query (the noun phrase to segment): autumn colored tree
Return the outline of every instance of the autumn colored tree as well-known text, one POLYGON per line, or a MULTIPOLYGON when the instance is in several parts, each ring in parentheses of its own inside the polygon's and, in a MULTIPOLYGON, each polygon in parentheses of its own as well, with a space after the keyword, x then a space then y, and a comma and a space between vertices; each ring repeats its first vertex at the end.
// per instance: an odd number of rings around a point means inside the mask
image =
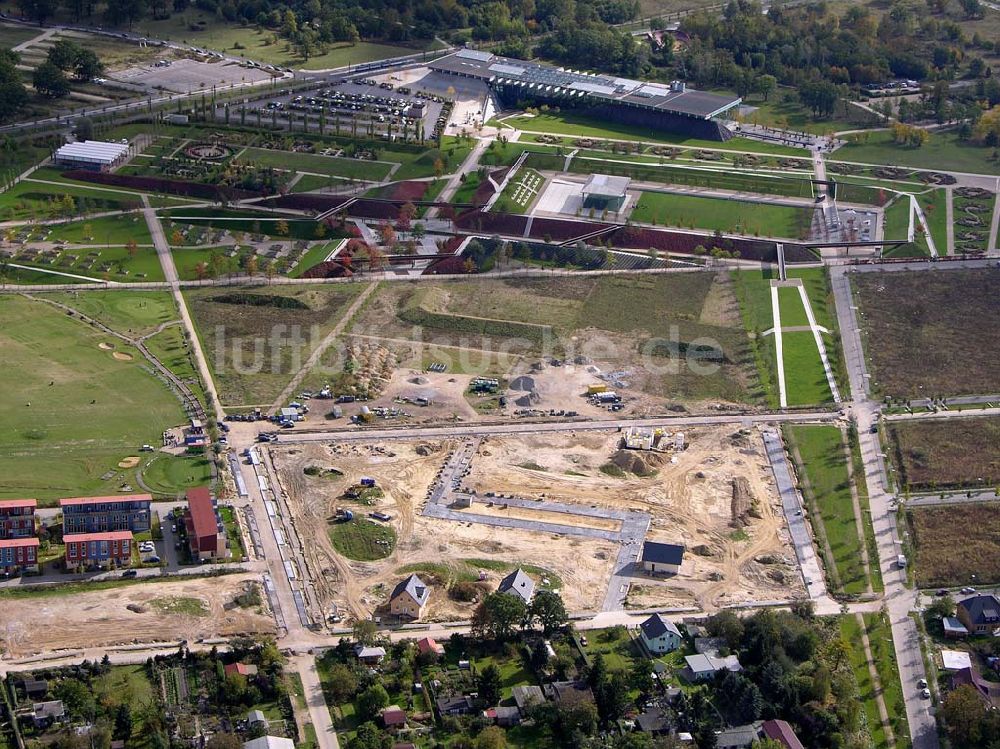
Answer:
POLYGON ((378 232, 381 244, 387 248, 391 248, 395 246, 397 239, 396 231, 394 229, 388 222, 382 222, 378 227, 378 232))
POLYGON ((135 258, 137 251, 137 244, 135 240, 130 238, 126 244, 126 249, 127 253, 130 258, 135 258))
POLYGON ((289 227, 287 221, 282 219, 277 222, 276 227, 276 233, 282 236, 287 236, 289 233, 289 227))
POLYGON ((396 224, 397 228, 401 231, 409 231, 413 219, 416 215, 417 211, 416 206, 411 202, 408 201, 400 207, 396 224))

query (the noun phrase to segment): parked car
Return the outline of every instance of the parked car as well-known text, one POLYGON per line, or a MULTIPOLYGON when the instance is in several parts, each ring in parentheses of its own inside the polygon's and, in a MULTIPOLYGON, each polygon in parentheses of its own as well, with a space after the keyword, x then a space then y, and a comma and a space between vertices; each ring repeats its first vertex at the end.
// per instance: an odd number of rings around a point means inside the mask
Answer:
POLYGON ((128 569, 123 572, 121 576, 123 578, 137 578, 137 570, 133 569, 128 569))

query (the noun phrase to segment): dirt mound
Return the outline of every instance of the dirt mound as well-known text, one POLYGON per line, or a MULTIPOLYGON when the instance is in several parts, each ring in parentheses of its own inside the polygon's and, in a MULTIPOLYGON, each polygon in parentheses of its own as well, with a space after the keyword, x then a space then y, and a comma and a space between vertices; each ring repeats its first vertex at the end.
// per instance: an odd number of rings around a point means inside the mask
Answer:
POLYGON ((135 613, 144 613, 148 610, 146 607, 138 604, 131 603, 126 605, 126 609, 135 613))
POLYGON ((536 391, 532 391, 514 401, 516 405, 522 407, 531 407, 537 404, 542 400, 536 391))
POLYGON ((429 384, 429 380, 426 378, 420 375, 409 378, 408 381, 409 383, 417 385, 425 385, 429 384))
POLYGON ((658 453, 647 453, 631 450, 618 450, 611 458, 612 463, 627 472, 642 477, 653 475, 662 465, 669 461, 669 457, 658 453))
POLYGON ((735 477, 732 482, 731 511, 732 521, 735 526, 741 527, 747 524, 753 500, 753 495, 748 482, 745 477, 735 477))
POLYGON ((414 452, 418 455, 423 457, 428 456, 434 453, 438 450, 435 446, 428 444, 420 444, 414 447, 414 452))
POLYGON ((530 392, 535 390, 536 386, 534 379, 528 376, 520 376, 511 381, 509 387, 513 390, 530 392))

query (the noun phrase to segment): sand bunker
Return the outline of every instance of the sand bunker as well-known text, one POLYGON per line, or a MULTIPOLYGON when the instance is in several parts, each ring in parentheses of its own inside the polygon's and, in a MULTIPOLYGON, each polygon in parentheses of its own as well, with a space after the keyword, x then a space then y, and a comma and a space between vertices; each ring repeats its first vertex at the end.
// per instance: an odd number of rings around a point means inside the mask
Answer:
POLYGON ((104 342, 102 342, 97 345, 102 350, 109 351, 114 349, 114 345, 104 342))
POLYGON ((136 456, 131 456, 125 458, 118 463, 118 467, 124 469, 130 469, 135 467, 140 463, 140 458, 136 456))
POLYGON ((116 360, 123 361, 133 361, 133 356, 127 353, 115 351, 112 355, 116 360))

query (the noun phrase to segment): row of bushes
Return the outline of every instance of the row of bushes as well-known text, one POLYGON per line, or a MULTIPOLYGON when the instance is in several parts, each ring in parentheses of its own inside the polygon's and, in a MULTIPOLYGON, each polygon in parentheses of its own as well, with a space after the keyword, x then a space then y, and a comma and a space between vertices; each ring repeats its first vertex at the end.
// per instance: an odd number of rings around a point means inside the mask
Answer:
POLYGON ((263 193, 217 185, 205 184, 157 177, 141 176, 83 170, 71 170, 63 172, 63 176, 73 180, 126 188, 142 192, 176 195, 223 202, 256 197, 260 197, 263 193))

